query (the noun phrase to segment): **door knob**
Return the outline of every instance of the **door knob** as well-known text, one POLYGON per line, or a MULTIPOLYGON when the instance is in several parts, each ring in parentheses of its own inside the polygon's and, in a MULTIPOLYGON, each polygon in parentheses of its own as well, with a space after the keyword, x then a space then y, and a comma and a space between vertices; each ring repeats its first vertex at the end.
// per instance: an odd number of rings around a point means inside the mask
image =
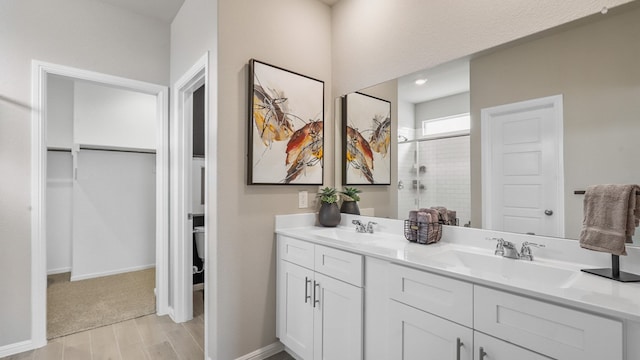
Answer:
POLYGON ((553 211, 548 209, 544 211, 544 214, 548 216, 549 216, 553 215, 553 211))

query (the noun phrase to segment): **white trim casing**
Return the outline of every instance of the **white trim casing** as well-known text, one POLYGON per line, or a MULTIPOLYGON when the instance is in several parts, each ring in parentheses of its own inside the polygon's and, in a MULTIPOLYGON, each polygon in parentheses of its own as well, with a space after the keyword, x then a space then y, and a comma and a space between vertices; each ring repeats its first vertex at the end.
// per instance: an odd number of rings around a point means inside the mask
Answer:
MULTIPOLYGON (((193 254, 191 236, 192 230, 189 226, 188 215, 191 211, 190 203, 191 199, 190 186, 192 151, 191 147, 192 125, 192 98, 193 92, 203 85, 205 86, 205 160, 209 157, 207 145, 208 141, 207 131, 209 114, 208 109, 208 98, 209 90, 208 73, 209 57, 207 52, 184 74, 176 82, 173 87, 173 105, 174 113, 171 122, 171 161, 174 165, 171 169, 171 199, 175 199, 172 203, 170 218, 171 224, 171 255, 173 292, 171 305, 172 311, 171 317, 176 322, 184 322, 193 318, 193 287, 192 258, 193 254)), ((208 165, 205 170, 205 220, 207 217, 207 182, 210 172, 208 165)), ((205 255, 207 247, 209 230, 205 222, 205 255)), ((205 261, 205 269, 209 263, 205 261)))
POLYGON ((491 120, 493 116, 525 108, 538 108, 545 107, 552 108, 554 118, 558 121, 555 141, 558 145, 557 155, 559 159, 557 171, 557 178, 558 184, 556 196, 558 200, 557 207, 554 211, 563 220, 559 221, 557 230, 560 237, 564 237, 565 229, 564 216, 565 212, 564 199, 564 166, 563 143, 564 139, 563 134, 563 94, 529 100, 487 108, 481 109, 481 171, 482 191, 481 195, 482 211, 482 229, 491 229, 493 224, 492 213, 492 189, 491 185, 492 181, 492 165, 491 147, 485 144, 491 144, 491 120))
POLYGON ((28 340, 20 342, 11 344, 0 347, 0 358, 2 358, 21 353, 36 348, 31 340, 28 340))
POLYGON ((168 300, 168 160, 168 87, 70 67, 33 60, 32 65, 31 176, 31 305, 31 348, 37 348, 46 345, 46 261, 46 150, 47 121, 45 108, 47 96, 47 75, 58 75, 110 85, 156 96, 157 100, 157 133, 156 168, 161 169, 156 174, 156 312, 161 315, 167 312, 168 300))

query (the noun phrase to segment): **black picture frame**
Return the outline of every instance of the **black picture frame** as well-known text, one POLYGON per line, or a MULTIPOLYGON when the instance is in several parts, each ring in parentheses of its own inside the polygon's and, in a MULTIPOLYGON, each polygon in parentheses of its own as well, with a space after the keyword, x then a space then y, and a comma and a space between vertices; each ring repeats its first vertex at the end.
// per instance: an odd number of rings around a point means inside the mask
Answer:
POLYGON ((380 98, 356 92, 342 96, 342 185, 391 185, 391 129, 391 102, 380 98))
POLYGON ((323 185, 324 173, 324 82, 320 80, 254 59, 249 60, 248 159, 247 185, 323 185))

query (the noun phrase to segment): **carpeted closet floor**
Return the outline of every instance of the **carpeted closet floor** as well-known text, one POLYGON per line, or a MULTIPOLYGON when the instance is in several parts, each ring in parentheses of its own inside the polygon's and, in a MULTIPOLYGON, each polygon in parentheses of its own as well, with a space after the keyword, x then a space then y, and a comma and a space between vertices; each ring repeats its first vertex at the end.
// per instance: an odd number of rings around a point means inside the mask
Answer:
POLYGON ((47 303, 47 338, 51 339, 139 317, 150 314, 155 313, 155 268, 78 281, 70 282, 70 273, 52 275, 48 276, 47 303))

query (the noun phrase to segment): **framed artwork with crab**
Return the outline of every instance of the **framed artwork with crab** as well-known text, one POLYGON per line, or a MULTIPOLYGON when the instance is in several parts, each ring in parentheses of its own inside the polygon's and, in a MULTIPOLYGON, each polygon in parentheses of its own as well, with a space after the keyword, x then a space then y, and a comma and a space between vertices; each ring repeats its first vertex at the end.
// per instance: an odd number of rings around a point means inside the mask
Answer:
POLYGON ((249 94, 248 185, 273 185, 292 184, 323 185, 324 123, 324 82, 316 79, 256 60, 252 58, 249 63, 249 94))
POLYGON ((391 179, 391 156, 390 152, 391 130, 391 102, 382 99, 356 92, 345 95, 342 99, 342 118, 343 122, 342 131, 342 181, 344 185, 390 185, 391 179))

